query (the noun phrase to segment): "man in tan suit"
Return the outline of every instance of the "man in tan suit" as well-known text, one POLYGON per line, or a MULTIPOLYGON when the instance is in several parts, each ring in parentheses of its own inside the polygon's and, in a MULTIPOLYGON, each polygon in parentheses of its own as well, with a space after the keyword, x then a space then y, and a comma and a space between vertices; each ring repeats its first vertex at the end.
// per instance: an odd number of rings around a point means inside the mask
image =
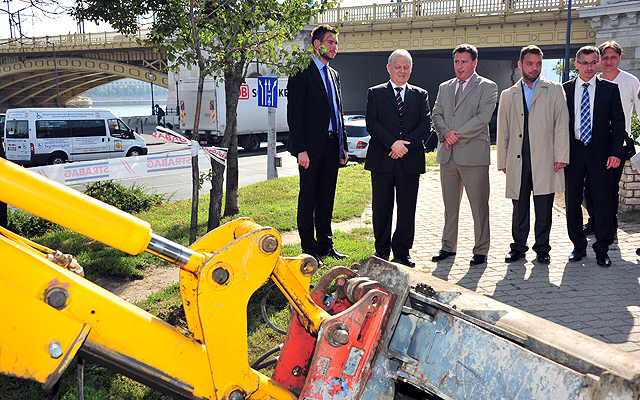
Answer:
POLYGON ((536 261, 547 265, 550 261, 550 250, 549 239, 552 221, 552 211, 555 192, 564 192, 564 168, 569 162, 570 145, 569 140, 569 116, 564 92, 560 84, 553 83, 540 76, 542 65, 543 53, 540 48, 534 45, 529 45, 521 49, 518 65, 522 73, 522 78, 511 87, 503 91, 500 97, 498 112, 497 145, 497 168, 506 174, 506 197, 513 201, 512 227, 513 242, 510 251, 505 258, 505 262, 513 262, 519 260, 528 249, 527 243, 530 227, 530 195, 532 191, 535 211, 535 242, 533 249, 537 254, 536 261))
POLYGON ((466 189, 474 220, 475 244, 470 265, 485 263, 489 247, 490 236, 489 227, 489 185, 490 143, 488 124, 495 108, 497 97, 497 86, 494 82, 480 76, 475 71, 477 64, 478 51, 473 45, 461 44, 453 50, 455 78, 441 84, 435 102, 432 118, 439 140, 437 151, 437 161, 441 164, 440 171, 441 183, 445 208, 445 221, 441 249, 431 260, 435 262, 456 254, 457 243, 459 210, 463 187, 466 189))

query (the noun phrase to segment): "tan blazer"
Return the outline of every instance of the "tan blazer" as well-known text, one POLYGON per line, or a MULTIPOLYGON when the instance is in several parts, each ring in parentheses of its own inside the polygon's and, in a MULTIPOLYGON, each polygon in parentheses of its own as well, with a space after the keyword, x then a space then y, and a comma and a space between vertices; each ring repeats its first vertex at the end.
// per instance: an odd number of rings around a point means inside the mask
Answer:
MULTIPOLYGON (((540 76, 532 97, 529 114, 529 137, 534 195, 541 195, 564 191, 565 185, 564 169, 555 173, 554 162, 569 163, 570 144, 569 117, 565 95, 561 85, 549 81, 540 76)), ((522 157, 519 157, 523 144, 524 112, 522 82, 521 78, 515 85, 503 91, 500 97, 498 112, 497 139, 497 166, 499 170, 506 168, 506 197, 517 200, 519 195, 522 171, 522 157)))
POLYGON ((447 163, 451 157, 452 151, 445 148, 444 134, 451 130, 461 132, 458 142, 452 146, 454 162, 459 165, 469 166, 490 164, 490 141, 488 124, 495 108, 498 92, 497 86, 494 82, 474 73, 461 95, 459 102, 455 106, 455 98, 456 78, 444 82, 440 85, 432 115, 433 123, 439 139, 436 160, 441 164, 447 163))

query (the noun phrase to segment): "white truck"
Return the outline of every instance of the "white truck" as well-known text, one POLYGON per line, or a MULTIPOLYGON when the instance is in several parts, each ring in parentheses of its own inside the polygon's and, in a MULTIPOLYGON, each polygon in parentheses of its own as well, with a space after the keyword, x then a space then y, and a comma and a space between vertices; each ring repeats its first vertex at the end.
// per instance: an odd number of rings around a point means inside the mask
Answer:
MULTIPOLYGON (((258 106, 258 78, 246 78, 241 87, 237 111, 238 127, 238 145, 249 151, 255 151, 259 149, 261 143, 267 141, 268 124, 267 119, 268 112, 267 108, 258 106)), ((217 145, 224 134, 226 123, 226 106, 224 82, 210 78, 205 80, 200 114, 199 127, 200 141, 212 145, 217 145)), ((188 78, 180 80, 179 91, 181 114, 180 128, 187 138, 191 138, 193 130, 198 80, 193 78, 188 78)), ((287 78, 279 78, 278 83, 278 96, 276 116, 276 124, 277 140, 285 143, 288 137, 287 110, 287 78)))

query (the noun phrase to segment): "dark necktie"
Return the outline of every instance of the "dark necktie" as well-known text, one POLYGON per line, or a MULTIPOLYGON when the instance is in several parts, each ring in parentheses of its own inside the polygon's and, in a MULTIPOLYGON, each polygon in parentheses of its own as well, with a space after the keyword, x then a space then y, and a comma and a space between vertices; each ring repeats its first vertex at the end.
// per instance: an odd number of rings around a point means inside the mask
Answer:
POLYGON ((589 92, 588 91, 589 83, 583 83, 583 91, 581 101, 580 110, 581 114, 580 125, 580 133, 581 131, 580 139, 585 145, 589 143, 592 137, 591 132, 590 102, 589 92))
POLYGON ((399 112, 401 118, 402 118, 403 112, 403 102, 402 98, 401 93, 403 89, 402 87, 395 87, 396 93, 396 99, 399 112))
POLYGON ((322 68, 325 76, 327 93, 330 107, 331 115, 331 123, 333 128, 335 132, 338 137, 339 143, 339 158, 342 159, 344 155, 342 137, 340 126, 337 122, 336 113, 336 108, 333 99, 332 86, 328 71, 328 67, 326 65, 322 68))

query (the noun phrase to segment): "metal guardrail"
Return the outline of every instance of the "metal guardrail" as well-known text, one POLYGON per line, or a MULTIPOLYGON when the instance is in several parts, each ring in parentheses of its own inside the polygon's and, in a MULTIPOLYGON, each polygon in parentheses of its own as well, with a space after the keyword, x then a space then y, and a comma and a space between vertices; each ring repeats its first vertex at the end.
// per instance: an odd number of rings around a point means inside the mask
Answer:
MULTIPOLYGON (((335 24, 339 20, 347 24, 369 23, 385 21, 416 19, 434 19, 460 17, 471 17, 502 14, 561 10, 567 8, 568 0, 427 0, 419 1, 415 0, 397 3, 379 4, 349 7, 341 7, 325 12, 317 17, 317 23, 335 24)), ((572 8, 600 5, 600 0, 572 0, 572 8)))
POLYGON ((124 35, 119 32, 107 32, 78 34, 77 33, 62 35, 47 36, 43 37, 0 39, 0 51, 9 49, 26 48, 31 49, 52 47, 50 43, 55 44, 56 48, 62 50, 66 47, 79 46, 96 46, 118 44, 137 44, 137 40, 144 40, 148 37, 149 30, 139 30, 136 35, 124 35))

